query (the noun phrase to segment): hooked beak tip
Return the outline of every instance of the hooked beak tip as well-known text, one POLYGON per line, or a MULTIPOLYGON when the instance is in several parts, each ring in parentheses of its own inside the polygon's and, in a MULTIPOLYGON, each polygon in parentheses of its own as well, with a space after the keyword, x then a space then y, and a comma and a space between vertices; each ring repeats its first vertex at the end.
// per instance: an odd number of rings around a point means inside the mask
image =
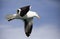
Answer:
POLYGON ((37 18, 40 19, 40 16, 37 18))

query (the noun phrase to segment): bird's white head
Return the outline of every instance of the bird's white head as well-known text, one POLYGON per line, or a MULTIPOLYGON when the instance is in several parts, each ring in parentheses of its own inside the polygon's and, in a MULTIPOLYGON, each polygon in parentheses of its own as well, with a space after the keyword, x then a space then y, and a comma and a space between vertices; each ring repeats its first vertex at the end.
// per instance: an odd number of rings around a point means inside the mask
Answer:
POLYGON ((36 18, 40 19, 40 17, 37 13, 33 11, 29 11, 27 14, 28 17, 38 17, 36 18))
POLYGON ((38 18, 39 20, 40 18, 40 16, 35 12, 34 11, 34 16, 38 18))
POLYGON ((35 15, 39 20, 40 18, 40 16, 36 15, 35 15))

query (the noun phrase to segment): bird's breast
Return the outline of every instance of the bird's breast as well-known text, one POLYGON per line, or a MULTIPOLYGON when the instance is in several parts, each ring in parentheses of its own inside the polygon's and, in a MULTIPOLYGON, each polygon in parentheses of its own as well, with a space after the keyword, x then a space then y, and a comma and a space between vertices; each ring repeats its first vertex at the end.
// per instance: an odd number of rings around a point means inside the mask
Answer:
POLYGON ((36 16, 33 14, 35 13, 30 11, 26 14, 28 19, 29 18, 36 16))

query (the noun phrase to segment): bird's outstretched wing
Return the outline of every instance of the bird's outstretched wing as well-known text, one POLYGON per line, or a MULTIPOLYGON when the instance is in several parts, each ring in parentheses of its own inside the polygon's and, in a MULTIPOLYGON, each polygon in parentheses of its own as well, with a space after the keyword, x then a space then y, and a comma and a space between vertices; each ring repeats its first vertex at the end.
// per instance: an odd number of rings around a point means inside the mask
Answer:
POLYGON ((34 18, 31 18, 27 20, 26 19, 24 20, 25 24, 25 28, 24 26, 25 30, 25 33, 27 37, 29 37, 32 31, 33 25, 33 21, 32 23, 33 19, 34 18))
POLYGON ((30 5, 26 6, 19 8, 21 9, 20 16, 22 17, 26 15, 26 14, 30 9, 30 5))

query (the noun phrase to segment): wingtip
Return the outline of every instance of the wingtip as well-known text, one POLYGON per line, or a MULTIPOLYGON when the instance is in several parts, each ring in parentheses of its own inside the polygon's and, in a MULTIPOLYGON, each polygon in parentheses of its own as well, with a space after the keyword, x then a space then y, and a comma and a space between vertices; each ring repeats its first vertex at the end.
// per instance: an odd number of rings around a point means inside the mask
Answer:
POLYGON ((12 19, 7 20, 10 22, 12 19))
POLYGON ((29 37, 28 35, 27 37, 29 37))
POLYGON ((27 33, 26 32, 26 36, 29 37, 31 35, 27 33))

